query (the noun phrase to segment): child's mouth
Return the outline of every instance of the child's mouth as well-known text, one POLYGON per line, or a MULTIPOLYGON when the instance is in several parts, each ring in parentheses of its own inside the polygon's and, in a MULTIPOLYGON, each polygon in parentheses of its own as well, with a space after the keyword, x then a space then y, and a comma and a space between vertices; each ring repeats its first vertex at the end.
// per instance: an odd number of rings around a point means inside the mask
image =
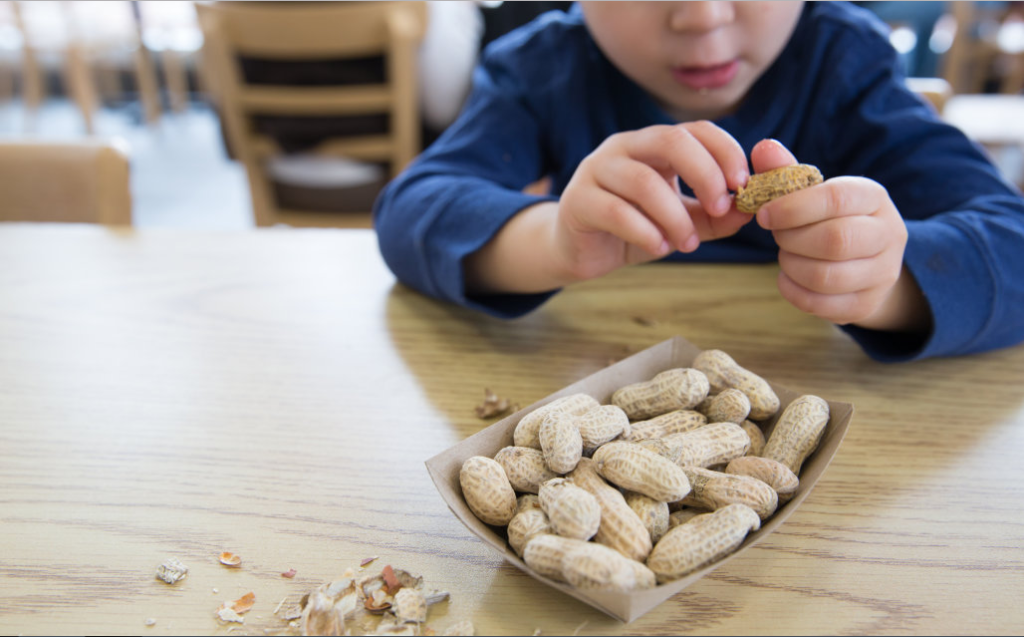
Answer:
POLYGON ((673 76, 680 84, 695 90, 720 88, 730 83, 737 74, 739 66, 737 59, 725 63, 711 66, 693 67, 677 67, 673 69, 673 76))

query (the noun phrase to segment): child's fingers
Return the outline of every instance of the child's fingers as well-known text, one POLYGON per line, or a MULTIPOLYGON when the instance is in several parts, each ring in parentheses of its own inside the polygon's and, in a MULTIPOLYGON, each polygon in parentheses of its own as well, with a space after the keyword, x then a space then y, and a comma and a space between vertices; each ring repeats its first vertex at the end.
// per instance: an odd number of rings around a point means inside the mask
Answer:
POLYGON ((753 216, 735 210, 731 210, 721 217, 713 217, 709 216, 698 201, 691 197, 681 197, 682 201, 688 212, 700 241, 709 241, 734 235, 740 228, 753 220, 753 216))
POLYGON ((742 147, 734 137, 710 121, 702 120, 696 122, 685 124, 685 128, 698 139, 711 154, 720 168, 730 189, 736 190, 745 185, 749 177, 749 169, 745 153, 742 147))
POLYGON ((599 191, 587 204, 592 211, 587 224, 592 229, 610 234, 653 255, 663 255, 670 251, 670 247, 662 230, 651 220, 627 201, 606 191, 599 191))
POLYGON ((810 292, 833 295, 860 292, 884 284, 893 285, 899 273, 899 267, 894 267, 884 259, 859 259, 839 262, 810 258, 783 251, 779 255, 779 264, 790 280, 810 292))
POLYGON ((794 165, 798 163, 795 157, 783 144, 773 139, 765 139, 755 145, 751 152, 751 163, 756 174, 787 166, 794 165))
POLYGON ((784 271, 779 273, 777 285, 781 295, 798 309, 837 324, 855 323, 868 317, 878 305, 879 298, 884 292, 884 288, 879 287, 842 294, 824 294, 812 291, 796 282, 784 271))
POLYGON ((833 261, 842 261, 874 257, 887 249, 893 240, 881 222, 871 216, 858 216, 832 219, 787 230, 773 230, 774 239, 781 250, 810 258, 833 261))
POLYGON ((601 166, 600 170, 594 177, 599 187, 623 199, 648 216, 658 226, 663 229, 669 242, 675 246, 683 246, 695 232, 693 224, 677 192, 655 169, 644 163, 620 156, 609 160, 601 166))
POLYGON ((679 176, 693 191, 709 214, 720 215, 728 211, 732 203, 723 171, 713 155, 695 135, 682 126, 653 126, 624 137, 626 154, 634 159, 649 165, 658 170, 669 170, 679 176))
POLYGON ((781 230, 795 228, 838 217, 857 215, 869 215, 879 210, 887 199, 888 195, 884 188, 876 182, 865 178, 855 177, 836 177, 825 182, 778 198, 762 206, 757 215, 758 224, 769 230, 781 230))

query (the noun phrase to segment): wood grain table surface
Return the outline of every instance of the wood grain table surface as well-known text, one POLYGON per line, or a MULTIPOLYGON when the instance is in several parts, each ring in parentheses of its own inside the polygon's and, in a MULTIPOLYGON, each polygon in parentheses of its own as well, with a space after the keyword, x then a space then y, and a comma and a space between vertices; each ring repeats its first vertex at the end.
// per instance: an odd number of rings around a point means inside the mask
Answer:
POLYGON ((873 363, 838 329, 789 306, 777 293, 775 265, 651 265, 635 267, 567 290, 527 317, 507 322, 436 302, 399 285, 380 258, 372 230, 270 230, 235 233, 113 230, 90 226, 0 225, 0 634, 280 634, 289 628, 273 611, 376 555, 367 571, 389 564, 423 576, 426 588, 451 592, 451 601, 432 607, 429 625, 438 632, 466 618, 483 634, 1014 634, 1024 625, 1024 346, 966 357, 892 365, 873 363), (628 355, 677 335, 703 348, 722 348, 744 365, 789 388, 855 404, 856 411, 843 445, 813 492, 776 533, 634 622, 626 625, 537 582, 507 564, 453 518, 428 477, 423 461, 490 424, 473 413, 487 389, 526 406, 628 355), (244 624, 220 624, 213 614, 221 603, 249 592, 257 599, 244 624), (172 555, 190 567, 189 576, 172 587, 154 578, 157 566, 172 555), (217 563, 222 550, 242 556, 240 569, 217 563))

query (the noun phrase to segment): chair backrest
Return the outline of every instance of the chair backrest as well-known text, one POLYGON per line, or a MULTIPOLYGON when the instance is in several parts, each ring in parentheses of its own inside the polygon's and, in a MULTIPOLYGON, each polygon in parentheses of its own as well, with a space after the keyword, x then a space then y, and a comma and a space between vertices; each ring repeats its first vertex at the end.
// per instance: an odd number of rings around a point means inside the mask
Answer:
POLYGON ((255 130, 254 118, 261 116, 288 117, 341 117, 386 114, 389 128, 386 134, 357 134, 325 140, 311 152, 325 156, 388 164, 395 175, 420 152, 416 55, 426 27, 426 3, 397 1, 393 2, 235 2, 196 3, 196 8, 204 34, 204 60, 232 151, 247 169, 257 225, 272 225, 291 213, 278 207, 266 173, 266 160, 283 152, 272 138, 255 130), (386 64, 384 82, 330 86, 298 86, 248 82, 242 67, 242 58, 287 62, 337 60, 382 55, 386 64))
POLYGON ((132 225, 132 207, 129 178, 129 162, 126 154, 112 144, 96 141, 71 142, 65 143, 5 141, 0 144, 0 221, 34 221, 96 223, 111 225, 132 225))

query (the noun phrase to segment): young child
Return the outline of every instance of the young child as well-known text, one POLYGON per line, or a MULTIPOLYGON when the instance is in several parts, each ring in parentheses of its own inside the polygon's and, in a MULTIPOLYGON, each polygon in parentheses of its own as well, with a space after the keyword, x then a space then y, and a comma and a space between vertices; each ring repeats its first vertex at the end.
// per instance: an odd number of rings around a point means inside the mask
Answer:
POLYGON ((550 13, 490 45, 475 75, 473 93, 459 118, 445 134, 384 191, 375 206, 375 223, 383 257, 399 279, 421 292, 508 319, 534 310, 562 287, 633 264, 651 261, 780 262, 779 291, 793 306, 840 325, 872 358, 891 361, 971 353, 1024 341, 1024 199, 961 132, 941 122, 930 106, 906 88, 883 24, 867 12, 846 3, 742 2, 584 2, 567 13, 550 13), (736 211, 731 195, 749 179, 748 155, 754 173, 799 162, 817 165, 827 181, 764 205, 755 217, 736 211), (523 188, 543 177, 550 177, 552 196, 525 194, 523 188))

